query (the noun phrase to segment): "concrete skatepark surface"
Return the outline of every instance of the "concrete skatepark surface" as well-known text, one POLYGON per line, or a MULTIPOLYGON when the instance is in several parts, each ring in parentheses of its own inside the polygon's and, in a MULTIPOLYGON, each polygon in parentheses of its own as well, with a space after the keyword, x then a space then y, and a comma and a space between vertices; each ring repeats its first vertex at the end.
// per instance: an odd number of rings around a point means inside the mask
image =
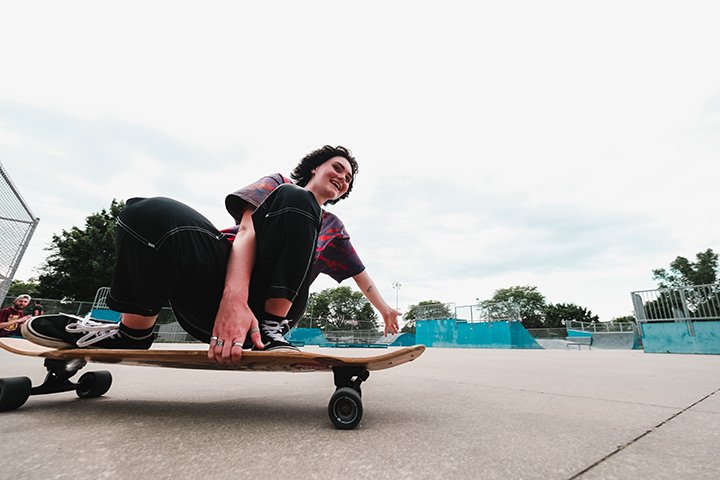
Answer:
MULTIPOLYGON (((19 410, 0 413, 0 435, 5 453, 2 479, 186 478, 419 479, 451 478, 468 479, 646 479, 716 479, 720 468, 720 356, 655 354, 623 350, 513 350, 429 348, 416 362, 372 374, 363 386, 364 418, 355 431, 335 431, 327 416, 327 403, 334 389, 332 374, 197 371, 91 364, 82 371, 108 369, 114 374, 113 386, 103 398, 82 400, 69 393, 32 397, 19 410)), ((0 377, 29 376, 38 384, 45 375, 41 361, 0 351, 0 377)), ((344 349, 337 354, 368 355, 375 352, 344 349)))

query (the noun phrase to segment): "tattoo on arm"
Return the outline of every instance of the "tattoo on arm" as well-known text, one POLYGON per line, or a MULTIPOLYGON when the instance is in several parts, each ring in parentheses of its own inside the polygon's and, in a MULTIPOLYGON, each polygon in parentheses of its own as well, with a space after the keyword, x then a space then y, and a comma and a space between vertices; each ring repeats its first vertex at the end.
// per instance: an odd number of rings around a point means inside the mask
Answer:
POLYGON ((373 285, 371 285, 367 288, 366 293, 370 293, 372 291, 373 287, 373 285))

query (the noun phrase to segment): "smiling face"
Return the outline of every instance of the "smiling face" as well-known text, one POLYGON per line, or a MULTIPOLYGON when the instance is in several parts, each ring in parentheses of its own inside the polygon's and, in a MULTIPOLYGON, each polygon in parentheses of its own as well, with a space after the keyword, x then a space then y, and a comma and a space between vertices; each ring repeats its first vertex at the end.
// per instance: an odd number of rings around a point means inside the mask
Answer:
POLYGON ((312 170, 313 176, 305 188, 313 193, 319 204, 322 205, 329 201, 335 200, 339 198, 347 192, 353 179, 351 163, 345 158, 340 156, 336 156, 324 162, 312 170))
POLYGON ((19 310, 21 310, 28 306, 29 302, 30 301, 26 298, 21 298, 14 301, 14 307, 19 310))

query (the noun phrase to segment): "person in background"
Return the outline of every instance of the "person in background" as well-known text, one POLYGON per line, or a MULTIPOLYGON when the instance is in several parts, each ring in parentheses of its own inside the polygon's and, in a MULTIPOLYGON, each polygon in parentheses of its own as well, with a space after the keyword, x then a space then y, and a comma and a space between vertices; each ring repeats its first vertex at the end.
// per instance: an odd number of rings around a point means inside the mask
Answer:
POLYGON ((19 326, 31 317, 24 314, 24 310, 28 305, 31 300, 30 296, 26 294, 20 295, 14 300, 12 305, 1 310, 0 311, 0 337, 13 336, 19 336, 19 326))

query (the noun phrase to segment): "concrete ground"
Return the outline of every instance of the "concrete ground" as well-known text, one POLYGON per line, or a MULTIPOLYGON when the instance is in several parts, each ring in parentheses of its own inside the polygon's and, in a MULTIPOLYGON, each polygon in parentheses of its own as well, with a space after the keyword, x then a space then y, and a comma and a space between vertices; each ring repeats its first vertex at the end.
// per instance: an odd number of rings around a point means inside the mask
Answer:
MULTIPOLYGON (((192 371, 139 367, 89 365, 113 371, 113 387, 103 398, 80 400, 72 392, 31 398, 20 410, 0 413, 0 435, 3 451, 2 479, 182 479, 189 478, 414 479, 716 479, 720 468, 720 356, 648 354, 638 351, 429 349, 416 362, 372 374, 363 387, 364 418, 359 428, 351 431, 334 430, 327 416, 327 403, 334 388, 331 374, 192 371)), ((45 376, 41 361, 0 351, 0 377, 28 375, 37 383, 45 376)), ((336 349, 335 354, 372 355, 382 351, 336 349)))

